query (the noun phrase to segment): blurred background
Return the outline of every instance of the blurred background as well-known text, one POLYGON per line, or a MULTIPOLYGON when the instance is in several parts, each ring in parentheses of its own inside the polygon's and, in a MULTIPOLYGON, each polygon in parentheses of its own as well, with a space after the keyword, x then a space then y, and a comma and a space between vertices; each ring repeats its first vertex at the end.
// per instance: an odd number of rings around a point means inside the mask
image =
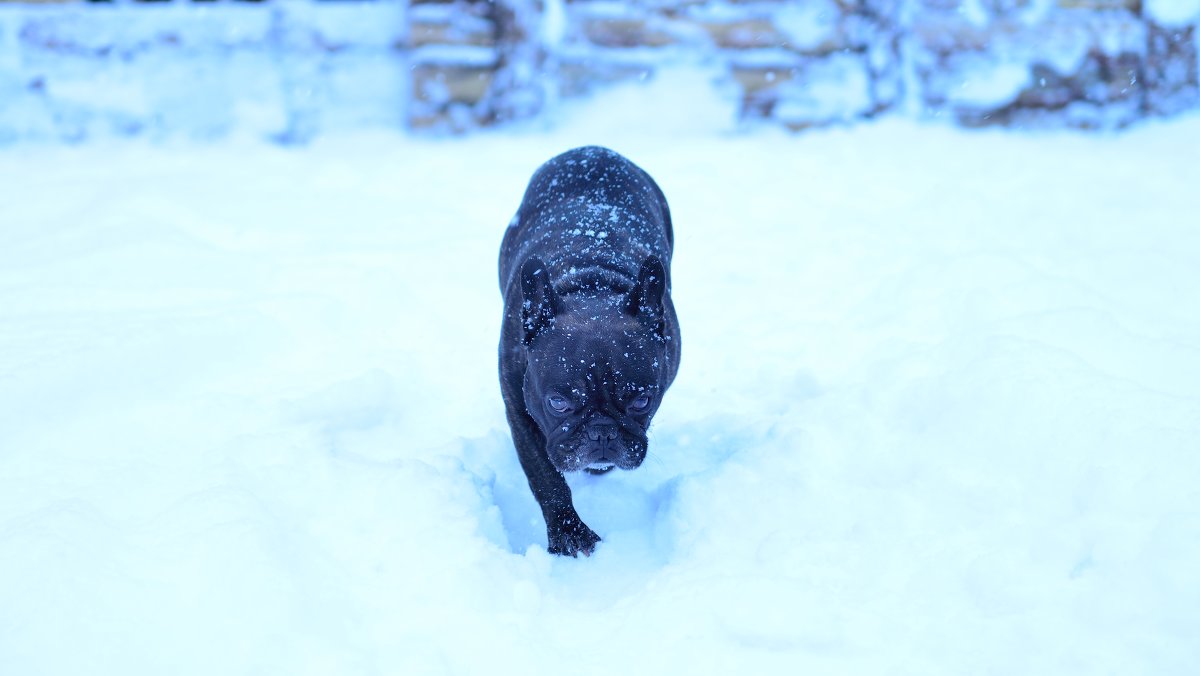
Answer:
POLYGON ((617 82, 651 80, 673 65, 700 69, 736 124, 766 124, 795 130, 893 115, 942 119, 960 125, 1061 126, 1110 129, 1194 108, 1198 100, 1197 55, 1200 0, 550 0, 345 0, 315 0, 110 2, 0 0, 0 142, 27 138, 75 141, 98 135, 180 135, 205 138, 241 133, 300 143, 332 129, 374 127, 438 134, 547 119, 561 102, 591 95, 617 82))

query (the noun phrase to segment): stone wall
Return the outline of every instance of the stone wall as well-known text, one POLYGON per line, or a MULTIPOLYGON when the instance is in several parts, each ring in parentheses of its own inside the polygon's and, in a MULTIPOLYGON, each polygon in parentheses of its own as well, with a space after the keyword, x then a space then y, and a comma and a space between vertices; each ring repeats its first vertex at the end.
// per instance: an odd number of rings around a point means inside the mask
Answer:
POLYGON ((1085 127, 1118 127, 1150 115, 1168 114, 1197 106, 1197 12, 1164 23, 1142 7, 1142 0, 638 0, 563 0, 509 3, 510 11, 499 21, 474 8, 493 4, 463 1, 415 0, 410 17, 410 36, 424 35, 421 47, 442 57, 421 73, 424 80, 459 84, 464 99, 451 87, 415 90, 415 126, 459 128, 536 113, 538 100, 581 95, 612 82, 651 77, 658 68, 681 62, 705 63, 723 74, 713 84, 726 94, 740 119, 750 122, 765 120, 795 129, 872 117, 896 109, 915 115, 949 117, 964 124, 1063 124, 1085 127), (453 51, 434 51, 449 45, 475 50, 473 58, 456 64, 453 51), (513 87, 523 104, 505 103, 505 87, 513 87), (507 68, 521 75, 497 78, 507 68), (471 115, 457 113, 468 103, 471 115), (514 48, 524 40, 537 44, 514 48))
POLYGON ((535 116, 559 99, 583 96, 616 82, 650 78, 665 67, 691 63, 715 73, 713 85, 741 121, 799 129, 896 113, 949 119, 964 124, 1052 124, 1109 128, 1197 107, 1197 22, 1200 0, 596 0, 380 0, 356 2, 274 0, 258 3, 195 3, 189 2, 38 5, 0 1, 0 140, 29 137, 74 140, 98 134, 180 134, 207 137, 241 132, 300 142, 324 130, 345 127, 406 127, 418 132, 461 131, 535 116))
POLYGON ((662 66, 694 62, 719 69, 724 76, 713 84, 725 92, 742 119, 773 119, 792 127, 869 117, 896 106, 903 94, 899 47, 895 38, 897 5, 880 0, 845 5, 831 0, 758 0, 754 2, 699 0, 638 0, 627 2, 566 0, 509 2, 507 12, 488 11, 497 4, 451 0, 413 0, 409 31, 422 80, 436 86, 416 85, 413 121, 416 126, 462 127, 465 123, 498 121, 538 109, 535 102, 582 95, 614 82, 651 77, 662 66), (503 87, 515 87, 520 104, 509 102, 503 87), (506 103, 493 111, 479 107, 498 100, 506 103), (512 74, 492 81, 507 68, 512 74))
POLYGON ((206 138, 238 133, 269 137, 285 142, 301 142, 324 130, 348 127, 403 127, 408 77, 404 1, 388 0, 372 2, 156 3, 69 3, 46 5, 0 2, 0 142, 18 139, 54 139, 70 141, 105 135, 185 136, 206 138))
POLYGON ((1054 3, 1025 0, 999 1, 991 12, 977 15, 961 11, 962 4, 924 0, 912 23, 913 61, 921 104, 928 109, 948 112, 961 122, 969 125, 1028 123, 1051 120, 1082 127, 1119 127, 1149 115, 1169 114, 1197 105, 1197 45, 1195 24, 1163 25, 1143 11, 1140 0, 1060 0, 1054 3))

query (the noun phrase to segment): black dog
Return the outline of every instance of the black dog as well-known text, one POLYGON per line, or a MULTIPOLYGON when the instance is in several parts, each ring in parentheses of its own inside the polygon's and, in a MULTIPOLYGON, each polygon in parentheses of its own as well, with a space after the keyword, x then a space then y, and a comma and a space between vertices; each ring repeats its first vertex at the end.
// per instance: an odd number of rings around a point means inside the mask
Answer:
POLYGON ((670 297, 669 265, 673 246, 672 226, 665 196, 648 174, 620 155, 603 147, 573 149, 548 161, 532 176, 519 209, 505 233, 499 259, 500 284, 506 306, 499 348, 500 383, 515 447, 547 526, 549 552, 566 555, 590 554, 600 539, 577 514, 563 472, 583 470, 602 474, 614 466, 634 470, 647 454, 647 429, 678 369, 681 348, 678 322, 670 297))

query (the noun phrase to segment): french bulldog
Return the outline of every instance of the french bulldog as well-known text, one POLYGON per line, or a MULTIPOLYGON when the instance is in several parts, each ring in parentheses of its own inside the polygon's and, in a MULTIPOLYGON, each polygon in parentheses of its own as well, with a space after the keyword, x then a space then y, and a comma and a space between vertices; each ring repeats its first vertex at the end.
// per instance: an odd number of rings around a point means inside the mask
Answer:
POLYGON ((639 467, 647 455, 647 430, 677 372, 681 350, 679 325, 671 299, 670 261, 674 242, 668 205, 658 185, 647 173, 612 149, 585 146, 554 157, 536 170, 504 235, 499 256, 499 281, 505 304, 499 347, 499 378, 508 421, 519 460, 545 519, 549 552, 567 556, 590 555, 601 538, 577 514, 564 473, 583 470, 600 475, 616 467, 627 471, 639 467))

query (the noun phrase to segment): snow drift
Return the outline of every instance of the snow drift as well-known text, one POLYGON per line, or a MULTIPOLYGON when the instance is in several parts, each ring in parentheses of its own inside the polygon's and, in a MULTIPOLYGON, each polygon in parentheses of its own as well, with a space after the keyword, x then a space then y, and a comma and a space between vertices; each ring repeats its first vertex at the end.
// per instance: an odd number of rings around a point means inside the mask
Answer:
POLYGON ((634 130, 640 91, 564 112, 557 132, 518 131, 439 143, 385 135, 337 136, 300 151, 238 141, 208 146, 97 143, 77 149, 13 147, 0 158, 0 670, 4 673, 786 673, 1191 673, 1200 661, 1200 516, 1194 478, 1200 474, 1200 331, 1193 167, 1200 150, 1200 120, 1153 124, 1118 137, 965 132, 898 122, 808 135, 732 134, 716 107, 700 107, 682 129, 634 130), (679 377, 652 427, 651 456, 639 471, 572 479, 578 507, 605 539, 591 559, 552 558, 505 428, 495 372, 500 306, 493 267, 501 234, 531 171, 552 154, 583 143, 609 144, 647 168, 665 189, 676 221, 675 296, 687 344, 679 377))

